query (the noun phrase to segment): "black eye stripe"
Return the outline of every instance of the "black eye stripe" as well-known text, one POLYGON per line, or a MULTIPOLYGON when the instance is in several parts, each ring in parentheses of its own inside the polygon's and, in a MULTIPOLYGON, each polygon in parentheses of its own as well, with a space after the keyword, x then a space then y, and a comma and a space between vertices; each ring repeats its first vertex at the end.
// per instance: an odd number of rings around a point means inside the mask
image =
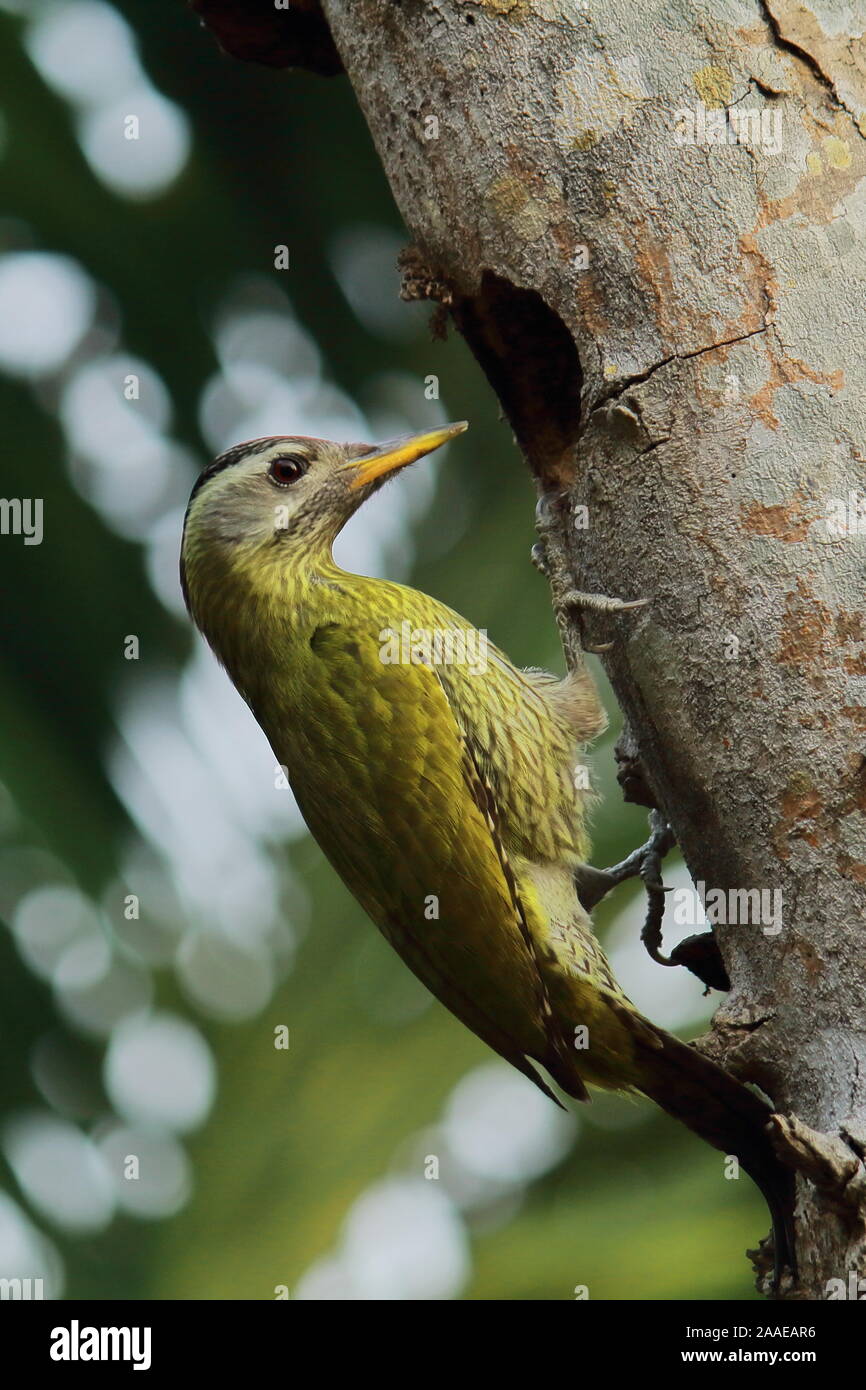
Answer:
MULTIPOLYGON (((260 441, 254 440, 241 443, 230 448, 212 460, 202 471, 194 484, 189 497, 189 505, 204 485, 214 477, 226 469, 243 462, 257 452, 263 452, 263 449, 256 450, 257 443, 263 446, 274 443, 272 438, 264 437, 260 441)), ((298 453, 296 457, 303 460, 305 467, 308 467, 308 460, 298 453)))
POLYGON ((190 504, 205 483, 224 470, 239 463, 250 454, 250 444, 248 442, 230 448, 212 460, 202 471, 194 484, 189 500, 190 504))

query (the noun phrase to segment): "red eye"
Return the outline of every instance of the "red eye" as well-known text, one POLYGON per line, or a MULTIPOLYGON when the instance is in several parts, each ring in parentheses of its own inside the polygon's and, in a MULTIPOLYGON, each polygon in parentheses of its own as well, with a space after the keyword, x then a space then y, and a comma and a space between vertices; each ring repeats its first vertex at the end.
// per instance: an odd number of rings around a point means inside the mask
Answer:
POLYGON ((269 467, 268 474, 272 481, 281 486, 288 486, 294 483, 307 472, 308 464, 307 459, 299 455, 284 455, 272 460, 269 467))

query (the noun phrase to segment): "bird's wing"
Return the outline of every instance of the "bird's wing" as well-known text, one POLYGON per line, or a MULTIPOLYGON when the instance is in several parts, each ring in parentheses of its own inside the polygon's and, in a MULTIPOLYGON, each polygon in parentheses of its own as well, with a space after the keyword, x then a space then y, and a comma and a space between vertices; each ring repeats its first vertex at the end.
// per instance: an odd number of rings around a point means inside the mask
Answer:
POLYGON ((525 1057, 545 1063, 559 1045, 533 943, 532 905, 522 901, 498 827, 495 793, 482 769, 473 732, 462 728, 437 671, 421 664, 384 664, 372 632, 330 623, 314 631, 303 666, 304 703, 294 750, 286 759, 299 804, 316 839, 349 888, 411 968, 438 997, 481 1038, 533 1080, 538 1079, 525 1057))
POLYGON ((578 765, 580 746, 604 728, 605 716, 587 674, 579 671, 562 680, 539 671, 523 671, 513 666, 503 654, 488 647, 486 672, 476 673, 463 664, 436 667, 457 720, 474 740, 484 774, 494 790, 505 841, 511 850, 537 862, 578 863, 585 859, 589 849, 584 824, 590 796, 578 765))

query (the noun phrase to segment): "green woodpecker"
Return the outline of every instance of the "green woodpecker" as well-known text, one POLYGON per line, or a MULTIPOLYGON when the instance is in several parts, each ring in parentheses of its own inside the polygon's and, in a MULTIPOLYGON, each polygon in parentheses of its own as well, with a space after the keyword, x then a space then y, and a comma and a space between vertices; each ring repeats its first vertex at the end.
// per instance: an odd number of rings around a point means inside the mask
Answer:
POLYGON ((447 606, 411 588, 342 571, 332 557, 332 544, 347 520, 384 480, 466 429, 463 422, 374 446, 291 436, 257 439, 231 448, 206 467, 190 495, 182 542, 181 579, 189 611, 258 721, 289 780, 309 829, 347 887, 414 973, 449 1009, 496 1052, 552 1095, 533 1064, 539 1064, 571 1098, 588 1100, 587 1085, 645 1094, 725 1154, 736 1155, 766 1196, 774 1221, 776 1269, 793 1259, 789 1237, 790 1179, 773 1154, 766 1131, 770 1111, 764 1101, 698 1052, 652 1024, 634 1008, 615 980, 575 888, 575 876, 587 862, 586 795, 574 773, 579 749, 605 727, 603 710, 585 669, 559 679, 535 670, 520 670, 447 606))

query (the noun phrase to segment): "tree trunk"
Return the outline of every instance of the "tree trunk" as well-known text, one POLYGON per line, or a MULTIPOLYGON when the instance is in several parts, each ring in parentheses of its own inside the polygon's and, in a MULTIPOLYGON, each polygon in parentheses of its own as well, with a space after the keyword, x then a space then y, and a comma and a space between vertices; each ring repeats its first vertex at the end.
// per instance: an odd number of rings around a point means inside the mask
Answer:
MULTIPOLYGON (((866 58, 862 38, 847 32, 835 0, 721 0, 643 0, 325 0, 300 6, 304 23, 316 25, 315 69, 346 67, 416 248, 407 260, 408 292, 444 301, 497 392, 546 503, 548 557, 555 597, 570 589, 648 599, 647 608, 619 616, 571 611, 568 646, 612 644, 604 663, 638 746, 646 780, 676 833, 694 880, 714 889, 766 891, 764 920, 717 926, 716 935, 732 984, 704 1046, 739 1077, 759 1083, 787 1117, 776 1124, 779 1149, 799 1171, 797 1225, 801 1285, 787 1296, 832 1298, 852 1270, 866 1276, 863 1230, 866 1138, 866 654, 862 597, 866 546, 866 354, 861 346, 866 296, 866 58)), ((293 18, 265 5, 258 20, 270 31, 291 39, 293 18)), ((220 31, 230 0, 197 0, 196 6, 220 31)))

